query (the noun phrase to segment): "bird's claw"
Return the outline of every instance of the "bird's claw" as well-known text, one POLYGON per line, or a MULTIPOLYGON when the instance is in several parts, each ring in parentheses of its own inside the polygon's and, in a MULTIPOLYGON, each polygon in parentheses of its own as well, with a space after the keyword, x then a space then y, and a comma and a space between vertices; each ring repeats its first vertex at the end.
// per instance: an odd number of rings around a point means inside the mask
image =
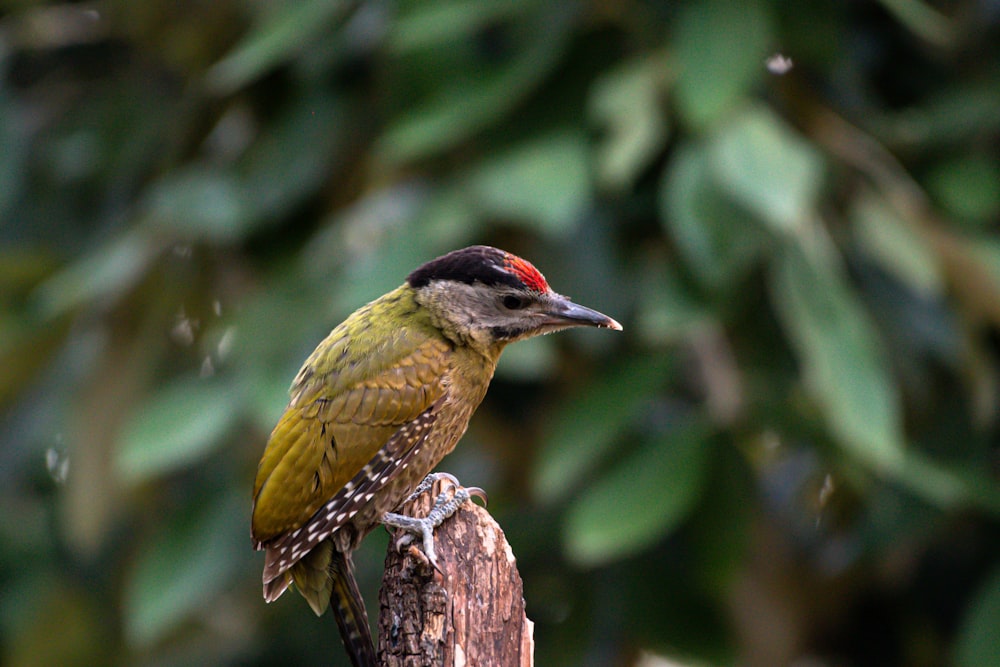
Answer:
POLYGON ((435 562, 432 562, 423 551, 414 544, 410 544, 405 553, 419 563, 423 569, 428 569, 432 568, 436 571, 440 572, 440 571, 435 562))
POLYGON ((469 493, 470 498, 479 498, 482 502, 484 508, 488 505, 488 496, 486 492, 482 488, 478 487, 465 487, 467 492, 469 493))
POLYGON ((408 517, 404 515, 394 514, 387 514, 384 518, 384 523, 398 529, 393 541, 394 546, 398 552, 409 554, 417 560, 438 570, 436 555, 433 540, 433 525, 425 518, 408 517), (421 548, 414 543, 418 535, 421 539, 421 548))
POLYGON ((485 491, 478 487, 463 487, 454 476, 448 473, 432 473, 423 480, 403 503, 404 506, 432 488, 440 481, 445 481, 427 516, 423 518, 413 517, 397 513, 386 513, 383 517, 383 524, 398 529, 394 542, 395 547, 400 551, 408 547, 411 554, 419 549, 412 543, 419 534, 423 549, 423 559, 439 572, 433 538, 433 530, 451 516, 466 502, 473 497, 479 497, 485 504, 488 500, 485 491))

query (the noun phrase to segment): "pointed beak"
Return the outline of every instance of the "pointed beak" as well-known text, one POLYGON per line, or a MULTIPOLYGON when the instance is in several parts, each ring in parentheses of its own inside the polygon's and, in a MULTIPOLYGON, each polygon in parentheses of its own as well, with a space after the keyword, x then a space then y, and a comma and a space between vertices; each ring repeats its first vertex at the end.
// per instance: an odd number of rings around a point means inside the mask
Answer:
POLYGON ((584 326, 590 326, 621 331, 623 327, 615 320, 595 310, 571 302, 568 298, 561 296, 555 296, 550 303, 550 307, 546 310, 547 324, 559 327, 584 326))

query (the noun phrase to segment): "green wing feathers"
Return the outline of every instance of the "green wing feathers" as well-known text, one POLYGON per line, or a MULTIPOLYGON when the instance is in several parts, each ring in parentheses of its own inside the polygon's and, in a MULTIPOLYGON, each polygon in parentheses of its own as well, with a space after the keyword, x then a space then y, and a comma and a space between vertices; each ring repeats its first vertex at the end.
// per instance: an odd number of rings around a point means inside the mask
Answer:
POLYGON ((308 358, 292 386, 290 403, 270 436, 256 477, 252 529, 257 545, 301 526, 363 468, 402 426, 418 417, 443 394, 439 381, 450 347, 425 323, 396 328, 391 335, 367 336, 371 319, 387 308, 409 308, 413 297, 402 287, 356 312, 329 335, 308 358))

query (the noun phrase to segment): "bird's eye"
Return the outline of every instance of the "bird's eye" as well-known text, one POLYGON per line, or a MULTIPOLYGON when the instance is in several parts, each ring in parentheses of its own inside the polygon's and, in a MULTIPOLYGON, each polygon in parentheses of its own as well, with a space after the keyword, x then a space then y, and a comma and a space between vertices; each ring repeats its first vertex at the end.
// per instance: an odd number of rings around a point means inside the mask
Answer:
POLYGON ((516 295, 511 294, 503 297, 502 302, 505 308, 512 310, 517 310, 525 308, 529 303, 527 299, 516 295))

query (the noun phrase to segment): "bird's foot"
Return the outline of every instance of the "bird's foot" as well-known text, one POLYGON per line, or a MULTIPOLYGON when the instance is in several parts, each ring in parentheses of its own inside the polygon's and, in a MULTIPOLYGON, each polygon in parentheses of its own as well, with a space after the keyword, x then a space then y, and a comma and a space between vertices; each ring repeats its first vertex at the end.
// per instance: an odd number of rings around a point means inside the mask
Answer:
POLYGON ((434 487, 438 482, 442 482, 441 486, 442 490, 438 496, 438 502, 442 502, 440 499, 451 491, 459 489, 466 489, 469 493, 470 497, 478 497, 483 501, 484 507, 488 502, 488 498, 484 490, 478 487, 463 487, 457 478, 452 474, 445 472, 435 472, 427 475, 414 490, 399 506, 404 506, 410 503, 423 494, 434 487))
POLYGON ((452 515, 466 502, 474 496, 482 499, 485 503, 487 499, 485 492, 477 487, 463 487, 453 475, 446 473, 432 473, 424 479, 401 505, 406 505, 441 482, 439 492, 429 513, 423 518, 409 516, 398 513, 386 513, 382 518, 382 522, 387 526, 398 529, 398 533, 395 539, 395 547, 401 551, 412 543, 418 535, 421 539, 423 553, 430 565, 437 569, 436 554, 433 539, 433 531, 452 515))

